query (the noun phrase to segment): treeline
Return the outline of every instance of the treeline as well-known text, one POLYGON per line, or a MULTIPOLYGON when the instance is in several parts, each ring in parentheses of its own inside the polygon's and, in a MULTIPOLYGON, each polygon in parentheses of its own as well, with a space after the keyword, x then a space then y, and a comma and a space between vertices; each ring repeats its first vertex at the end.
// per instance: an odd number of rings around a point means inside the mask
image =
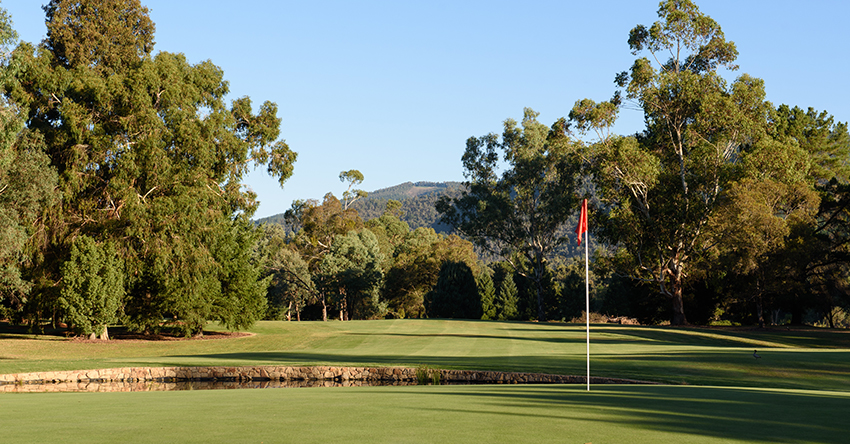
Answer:
POLYGON ((526 108, 522 122, 506 119, 502 133, 469 138, 462 159, 468 186, 459 198, 443 198, 436 205, 444 220, 477 245, 498 254, 534 283, 540 320, 550 319, 551 305, 546 302, 548 279, 559 248, 566 244, 564 223, 577 211, 583 199, 590 199, 590 229, 604 247, 594 251, 594 269, 607 295, 604 310, 675 324, 722 322, 758 324, 801 323, 808 312, 834 326, 850 305, 848 274, 850 270, 850 140, 846 123, 835 122, 829 113, 766 102, 763 80, 744 74, 729 82, 720 73, 737 71, 735 44, 726 40, 720 26, 689 1, 663 1, 658 9, 659 21, 648 27, 639 25, 630 32, 628 43, 637 58, 631 68, 614 76, 618 88, 611 99, 598 103, 588 99, 577 101, 568 116, 547 126, 537 121, 537 113, 526 108), (641 133, 623 136, 610 133, 621 108, 640 108, 647 126, 641 133))
MULTIPOLYGON (((518 320, 537 319, 536 294, 530 281, 510 263, 501 261, 485 264, 479 258, 472 243, 457 236, 437 233, 431 228, 421 227, 413 229, 400 218, 401 202, 390 200, 381 216, 364 222, 353 205, 348 208, 332 194, 327 194, 321 203, 314 202, 287 214, 297 220, 298 231, 294 233, 277 224, 262 224, 258 229, 263 233, 256 253, 270 280, 267 319, 305 320, 398 318, 425 317, 518 320)), ((552 268, 545 278, 545 299, 548 318, 566 320, 580 316, 584 301, 583 266, 574 259, 552 268)), ((602 301, 606 296, 594 290, 595 300, 602 301)))

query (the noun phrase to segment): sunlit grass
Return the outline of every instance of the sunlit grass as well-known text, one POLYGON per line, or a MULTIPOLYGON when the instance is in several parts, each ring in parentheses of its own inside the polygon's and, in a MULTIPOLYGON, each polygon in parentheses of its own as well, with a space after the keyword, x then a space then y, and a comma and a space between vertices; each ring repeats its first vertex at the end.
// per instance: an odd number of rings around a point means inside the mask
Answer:
POLYGON ((571 443, 762 443, 803 442, 834 443, 847 442, 846 407, 850 401, 850 393, 716 387, 666 386, 600 386, 587 393, 583 386, 501 386, 428 386, 248 390, 178 392, 29 394, 0 396, 0 407, 4 412, 3 442, 28 443, 49 442, 60 436, 63 442, 109 443, 118 442, 150 443, 171 442, 189 443, 278 442, 318 443, 323 442, 370 443, 378 442, 423 443, 437 442, 468 443, 566 442, 571 443), (44 416, 45 409, 67 413, 44 416))
MULTIPOLYGON (((387 320, 343 322, 261 322, 251 329, 252 336, 238 338, 176 341, 128 341, 94 342, 58 340, 54 337, 0 339, 0 373, 138 366, 350 365, 355 366, 427 366, 437 368, 538 372, 581 375, 585 373, 585 331, 583 325, 546 323, 427 320, 387 320)), ((593 325, 591 332, 591 373, 595 376, 623 378, 678 384, 797 388, 806 389, 850 390, 850 335, 843 331, 811 330, 703 329, 593 325), (751 356, 756 347, 762 359, 751 356)))
MULTIPOLYGON (((693 329, 594 325, 591 333, 592 375, 688 385, 636 386, 594 385, 588 394, 584 386, 429 386, 118 393, 0 394, 4 442, 47 442, 59 437, 65 442, 206 442, 346 442, 451 442, 702 443, 847 442, 846 406, 850 404, 850 337, 846 331, 813 330, 693 329), (761 359, 751 356, 756 347, 761 359)), ((251 329, 252 336, 219 340, 90 342, 12 334, 0 335, 0 373, 135 366, 190 365, 365 365, 521 371, 584 375, 585 367, 585 331, 583 325, 437 320, 400 320, 353 322, 261 322, 251 329)))

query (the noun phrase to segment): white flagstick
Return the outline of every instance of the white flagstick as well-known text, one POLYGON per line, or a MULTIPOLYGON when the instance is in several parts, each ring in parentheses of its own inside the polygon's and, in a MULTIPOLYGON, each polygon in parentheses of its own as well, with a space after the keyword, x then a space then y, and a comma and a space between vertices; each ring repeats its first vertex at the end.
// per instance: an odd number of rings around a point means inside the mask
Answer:
POLYGON ((589 240, 589 229, 585 233, 585 252, 586 290, 586 327, 587 349, 587 391, 590 391, 590 348, 589 325, 590 310, 589 309, 589 266, 588 262, 589 240))

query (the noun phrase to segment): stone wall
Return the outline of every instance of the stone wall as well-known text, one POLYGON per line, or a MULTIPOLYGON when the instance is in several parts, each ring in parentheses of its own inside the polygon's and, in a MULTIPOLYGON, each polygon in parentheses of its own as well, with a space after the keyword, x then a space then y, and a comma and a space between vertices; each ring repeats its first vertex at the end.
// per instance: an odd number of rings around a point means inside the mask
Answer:
MULTIPOLYGON (((0 375, 0 392, 27 391, 48 391, 43 386, 51 385, 59 391, 84 391, 92 383, 118 383, 117 391, 163 390, 157 384, 185 381, 255 381, 259 383, 270 381, 322 381, 335 382, 339 385, 355 385, 359 382, 382 382, 388 384, 417 383, 417 368, 405 367, 336 367, 324 366, 302 367, 280 366, 252 366, 248 367, 142 367, 25 373, 0 375), (34 386, 33 389, 23 389, 24 386, 34 386)), ((586 384, 585 376, 556 375, 552 374, 432 369, 426 371, 439 373, 439 382, 456 383, 528 384, 552 383, 561 384, 586 384)), ((622 379, 591 377, 591 384, 633 384, 646 382, 622 379)))

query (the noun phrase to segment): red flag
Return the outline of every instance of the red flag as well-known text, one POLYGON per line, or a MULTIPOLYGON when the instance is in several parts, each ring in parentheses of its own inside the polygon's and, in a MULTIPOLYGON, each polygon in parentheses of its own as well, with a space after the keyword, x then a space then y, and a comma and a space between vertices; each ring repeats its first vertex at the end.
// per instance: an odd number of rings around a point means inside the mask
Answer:
POLYGON ((580 245, 582 240, 582 236, 587 230, 587 199, 584 199, 582 203, 581 212, 579 220, 578 225, 575 231, 577 235, 578 239, 578 245, 580 245))

